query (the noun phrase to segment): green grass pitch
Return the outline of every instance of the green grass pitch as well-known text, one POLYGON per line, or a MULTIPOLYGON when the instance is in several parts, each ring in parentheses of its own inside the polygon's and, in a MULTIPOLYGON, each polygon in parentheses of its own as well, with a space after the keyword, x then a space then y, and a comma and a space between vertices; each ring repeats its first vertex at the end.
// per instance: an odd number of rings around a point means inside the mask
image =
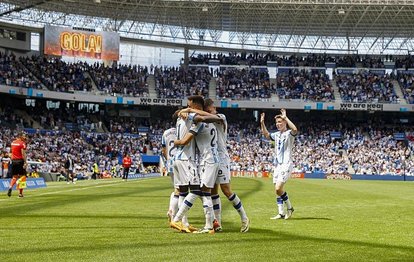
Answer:
MULTIPOLYGON (((238 214, 226 199, 222 198, 224 232, 213 235, 202 235, 178 233, 168 227, 166 215, 171 191, 169 177, 124 181, 117 180, 95 181, 80 181, 75 185, 67 185, 63 182, 49 183, 47 189, 27 190, 25 199, 17 199, 17 192, 9 199, 4 191, 0 194, 0 261, 173 261, 364 261, 414 261, 414 184, 410 182, 306 180, 298 179, 289 181, 286 187, 296 211, 292 219, 275 221, 268 219, 277 212, 271 179, 234 178, 232 183, 233 189, 240 197, 251 220, 250 232, 244 234, 239 232, 240 222, 238 214)), ((200 227, 204 221, 200 200, 189 213, 190 223, 200 227)))

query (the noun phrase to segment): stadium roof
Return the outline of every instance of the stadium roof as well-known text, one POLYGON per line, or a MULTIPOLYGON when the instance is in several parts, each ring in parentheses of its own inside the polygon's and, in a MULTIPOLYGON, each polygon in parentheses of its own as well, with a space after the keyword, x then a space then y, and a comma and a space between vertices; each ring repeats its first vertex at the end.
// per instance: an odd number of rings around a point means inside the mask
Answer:
MULTIPOLYGON (((14 0, 2 1, 0 12, 0 18, 5 20, 20 19, 55 24, 70 25, 73 15, 79 15, 83 17, 84 23, 83 27, 100 27, 91 20, 84 17, 102 18, 100 24, 104 30, 112 30, 129 34, 152 34, 159 28, 159 34, 174 38, 180 35, 185 38, 218 41, 224 32, 229 32, 229 41, 243 45, 249 42, 254 42, 267 45, 274 44, 278 37, 283 36, 287 45, 291 42, 296 46, 301 47, 305 41, 319 42, 323 42, 322 47, 331 48, 331 42, 338 38, 344 39, 343 48, 351 49, 364 43, 364 39, 373 38, 366 47, 377 45, 380 40, 383 50, 391 46, 396 49, 404 45, 414 37, 414 0, 237 0, 110 0, 14 0), (395 39, 400 39, 397 44, 393 43, 395 39)), ((405 47, 408 51, 412 47, 405 47)))

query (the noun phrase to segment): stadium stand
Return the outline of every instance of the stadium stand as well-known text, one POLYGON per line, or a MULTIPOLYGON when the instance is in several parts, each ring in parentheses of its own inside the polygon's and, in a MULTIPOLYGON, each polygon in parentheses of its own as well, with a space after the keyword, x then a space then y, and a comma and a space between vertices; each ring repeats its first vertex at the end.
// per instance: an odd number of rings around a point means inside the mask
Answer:
MULTIPOLYGON (((229 55, 217 54, 201 54, 191 60, 195 63, 206 63, 209 59, 220 58, 221 63, 238 66, 212 70, 205 67, 168 67, 128 65, 120 65, 105 66, 101 63, 89 64, 84 62, 68 63, 54 57, 29 56, 20 56, 0 54, 0 83, 11 86, 38 88, 46 87, 50 90, 62 92, 70 92, 79 91, 106 94, 139 97, 149 97, 149 88, 147 80, 150 74, 154 74, 156 94, 158 98, 183 98, 190 95, 199 94, 208 98, 210 81, 216 75, 216 98, 229 98, 237 100, 249 100, 253 99, 268 100, 274 93, 279 99, 324 102, 335 101, 333 81, 338 85, 341 98, 344 102, 373 103, 399 103, 400 101, 395 88, 400 88, 408 103, 413 103, 414 97, 411 85, 412 80, 411 73, 402 71, 396 76, 392 74, 381 74, 364 71, 351 75, 339 72, 331 81, 324 69, 326 62, 335 62, 337 67, 353 67, 379 69, 384 68, 384 61, 388 61, 393 57, 345 56, 333 56, 312 54, 284 56, 272 54, 260 53, 243 54, 231 53, 229 55), (264 61, 275 60, 280 67, 278 75, 272 80, 264 61), (255 66, 245 68, 244 65, 255 66), (393 86, 398 82, 400 86, 393 86)), ((411 56, 396 59, 396 67, 404 66, 410 66, 411 56)))
POLYGON ((88 69, 94 82, 99 90, 100 90, 107 94, 120 94, 130 96, 143 96, 145 97, 149 95, 147 80, 149 74, 148 67, 125 65, 113 65, 108 67, 101 63, 96 63, 91 66, 88 69))
POLYGON ((384 68, 384 60, 391 60, 393 57, 387 56, 383 57, 385 58, 366 56, 352 55, 336 56, 324 54, 283 55, 279 55, 275 53, 250 53, 242 52, 244 53, 231 52, 226 55, 222 53, 212 54, 213 53, 199 54, 190 58, 190 64, 208 64, 210 60, 218 60, 221 65, 237 65, 260 66, 266 66, 268 61, 275 61, 279 66, 296 67, 324 67, 326 62, 332 62, 336 63, 337 67, 349 67, 376 68, 384 68))
MULTIPOLYGON (((83 109, 75 109, 71 107, 60 107, 56 109, 48 109, 38 105, 34 107, 27 107, 27 113, 33 116, 33 120, 40 122, 43 129, 35 130, 30 136, 30 143, 29 157, 33 160, 40 160, 48 163, 49 171, 58 172, 62 164, 62 159, 65 154, 73 154, 82 170, 89 170, 94 160, 98 159, 100 167, 109 171, 115 164, 119 155, 126 150, 133 150, 137 160, 143 154, 151 154, 158 155, 161 150, 160 138, 164 130, 171 126, 170 121, 163 119, 141 120, 139 121, 125 117, 118 117, 100 116, 99 111, 83 109), (104 126, 110 132, 100 133, 96 132, 98 125, 104 126)), ((414 175, 413 146, 413 131, 395 124, 375 123, 344 123, 328 124, 321 120, 317 125, 302 120, 298 124, 300 132, 296 139, 296 146, 294 152, 294 166, 296 172, 316 172, 340 174, 344 173, 392 175, 414 175), (395 138, 394 133, 406 133, 407 140, 400 140, 395 138)), ((272 144, 261 136, 258 123, 232 119, 229 128, 229 137, 228 146, 232 161, 230 169, 240 171, 272 171, 273 151, 272 144)), ((16 116, 16 112, 9 106, 3 106, 0 111, 1 139, 2 150, 7 150, 14 128, 32 128, 34 124, 22 120, 16 116)), ((275 130, 274 124, 269 130, 275 130)))
POLYGON ((413 84, 414 76, 411 74, 407 74, 399 73, 397 76, 398 81, 402 91, 404 95, 404 97, 409 104, 414 104, 414 88, 413 84))
POLYGON ((234 68, 230 68, 223 69, 218 72, 217 81, 216 93, 218 98, 231 98, 237 100, 262 99, 266 99, 271 97, 271 93, 275 91, 275 87, 274 84, 270 84, 269 75, 267 69, 245 68, 244 69, 234 68))
POLYGON ((84 72, 90 68, 88 64, 83 62, 71 63, 67 63, 58 58, 35 56, 19 58, 20 62, 50 90, 62 92, 85 91, 91 91, 92 87, 91 80, 87 77, 85 77, 84 72))
POLYGON ((192 68, 186 69, 182 67, 154 67, 154 74, 156 81, 156 89, 158 98, 183 98, 187 96, 198 94, 203 96, 208 97, 209 83, 211 76, 210 71, 206 68, 192 68))
MULTIPOLYGON (((403 171, 407 175, 414 175, 413 170, 414 162, 410 156, 410 148, 402 141, 395 140, 392 134, 397 130, 392 128, 385 128, 380 125, 364 125, 344 127, 340 128, 332 125, 321 125, 317 127, 301 124, 299 128, 300 132, 296 140, 296 146, 294 150, 294 172, 318 172, 339 174, 351 172, 358 174, 402 175, 403 171), (333 137, 330 132, 342 130, 340 137, 333 137), (403 161, 401 156, 408 155, 403 161)), ((237 171, 272 171, 272 144, 262 139, 259 129, 253 124, 248 124, 246 128, 241 128, 241 123, 230 127, 229 151, 232 159, 231 169, 237 171)))
POLYGON ((277 76, 277 92, 281 100, 282 99, 298 99, 308 101, 324 101, 328 102, 334 100, 334 91, 332 86, 327 75, 319 70, 308 70, 290 69, 288 73, 282 73, 277 76))
POLYGON ((358 73, 360 74, 346 75, 337 75, 335 78, 336 83, 339 88, 340 93, 343 101, 353 102, 357 102, 390 103, 397 103, 399 98, 396 94, 394 88, 392 81, 393 76, 387 75, 379 75, 371 73, 358 73))
POLYGON ((28 88, 41 88, 41 86, 38 82, 28 70, 22 65, 20 63, 14 54, 8 55, 0 52, 0 83, 5 85, 12 86, 28 88))

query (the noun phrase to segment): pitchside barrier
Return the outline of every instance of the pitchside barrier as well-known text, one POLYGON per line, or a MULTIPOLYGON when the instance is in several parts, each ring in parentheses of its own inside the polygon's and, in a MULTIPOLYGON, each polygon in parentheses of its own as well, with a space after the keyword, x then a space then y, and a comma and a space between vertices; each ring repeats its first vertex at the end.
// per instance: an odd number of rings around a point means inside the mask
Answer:
MULTIPOLYGON (((398 181, 414 181, 414 176, 394 175, 361 175, 339 174, 332 174, 320 173, 322 172, 316 173, 294 172, 291 174, 291 178, 295 178, 302 179, 306 178, 315 179, 324 179, 347 180, 377 180, 398 181)), ((231 171, 231 177, 236 177, 267 178, 272 176, 271 172, 266 171, 262 172, 254 171, 231 171)))
MULTIPOLYGON (((41 178, 27 178, 26 183, 27 188, 25 189, 30 189, 43 188, 47 187, 45 180, 43 177, 39 177, 41 178)), ((158 173, 151 173, 147 174, 130 174, 127 179, 137 179, 155 177, 159 177, 162 175, 158 173)), ((11 179, 0 179, 0 191, 7 191, 10 185, 11 179)), ((14 189, 16 189, 16 185, 15 184, 14 189)))
POLYGON ((162 175, 159 173, 151 173, 147 174, 130 174, 128 175, 128 179, 137 179, 144 178, 155 177, 159 177, 162 175))
MULTIPOLYGON (((27 178, 26 183, 27 188, 25 189, 30 189, 43 188, 47 186, 44 179, 42 178, 27 178)), ((9 189, 11 179, 0 179, 0 191, 4 191, 9 189)), ((16 184, 14 187, 15 190, 16 186, 16 184)))

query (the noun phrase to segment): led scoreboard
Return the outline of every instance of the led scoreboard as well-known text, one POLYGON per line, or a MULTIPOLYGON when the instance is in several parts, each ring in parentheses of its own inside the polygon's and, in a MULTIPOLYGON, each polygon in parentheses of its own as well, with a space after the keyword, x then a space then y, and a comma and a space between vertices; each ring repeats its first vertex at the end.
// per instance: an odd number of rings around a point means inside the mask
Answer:
POLYGON ((45 38, 44 53, 48 55, 78 57, 82 57, 105 60, 119 60, 119 46, 120 38, 117 33, 109 32, 99 32, 79 30, 70 28, 51 26, 45 26, 45 38))

